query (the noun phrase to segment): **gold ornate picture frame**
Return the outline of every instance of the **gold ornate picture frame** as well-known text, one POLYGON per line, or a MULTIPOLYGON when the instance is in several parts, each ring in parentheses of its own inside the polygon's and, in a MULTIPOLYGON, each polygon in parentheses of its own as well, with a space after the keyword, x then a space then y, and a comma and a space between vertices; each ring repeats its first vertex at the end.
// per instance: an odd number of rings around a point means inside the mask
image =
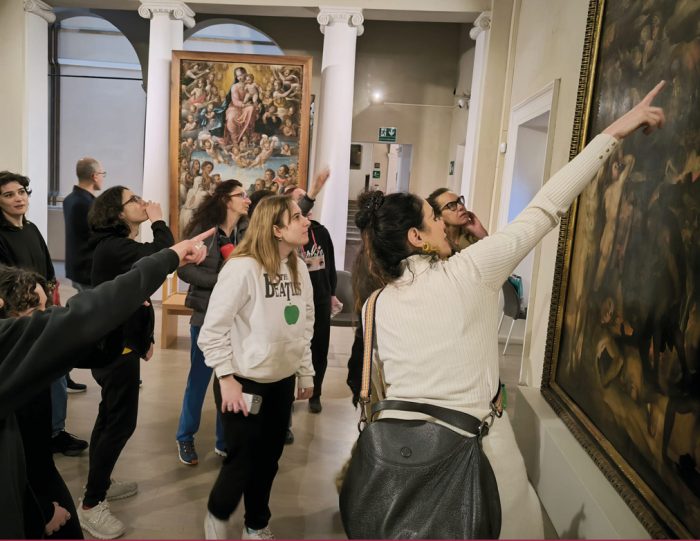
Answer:
POLYGON ((652 0, 645 2, 592 0, 589 9, 570 157, 574 157, 591 138, 640 99, 662 78, 668 82, 657 103, 665 109, 668 124, 650 139, 639 133, 625 139, 561 223, 541 392, 653 537, 700 538, 700 157, 700 5, 682 0, 652 0))
POLYGON ((276 192, 291 184, 307 187, 310 134, 311 57, 254 55, 180 51, 173 51, 171 74, 170 172, 171 178, 170 201, 170 223, 176 238, 180 238, 194 211, 206 196, 211 193, 219 182, 231 179, 239 180, 249 193, 259 189, 268 189, 276 192))

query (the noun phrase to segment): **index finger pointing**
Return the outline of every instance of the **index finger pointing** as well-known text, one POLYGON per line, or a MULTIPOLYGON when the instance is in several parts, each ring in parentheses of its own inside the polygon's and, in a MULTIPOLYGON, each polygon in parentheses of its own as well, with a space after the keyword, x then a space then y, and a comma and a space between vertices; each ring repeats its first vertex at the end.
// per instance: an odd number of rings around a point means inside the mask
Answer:
POLYGON ((213 227, 212 228, 196 236, 191 239, 195 242, 202 241, 208 238, 213 235, 217 228, 213 227))
POLYGON ((659 93, 663 89, 666 84, 666 80, 662 80, 645 96, 642 102, 646 104, 650 104, 659 93))

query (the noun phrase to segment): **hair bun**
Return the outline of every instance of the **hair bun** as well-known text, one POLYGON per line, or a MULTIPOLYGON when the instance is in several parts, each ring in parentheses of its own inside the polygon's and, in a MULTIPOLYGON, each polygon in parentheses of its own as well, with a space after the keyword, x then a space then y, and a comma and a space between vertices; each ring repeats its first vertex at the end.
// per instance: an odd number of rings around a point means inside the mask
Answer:
POLYGON ((379 191, 371 191, 361 194, 358 200, 359 209, 355 217, 355 223, 360 230, 363 230, 373 223, 378 211, 383 204, 385 199, 383 192, 379 191))

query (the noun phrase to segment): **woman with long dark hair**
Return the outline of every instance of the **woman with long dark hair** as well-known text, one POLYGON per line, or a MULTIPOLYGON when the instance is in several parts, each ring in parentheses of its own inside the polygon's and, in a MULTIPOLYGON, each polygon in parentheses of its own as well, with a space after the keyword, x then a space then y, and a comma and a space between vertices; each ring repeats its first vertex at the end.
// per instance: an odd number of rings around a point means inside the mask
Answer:
MULTIPOLYGON (((520 215, 504 229, 453 255, 443 222, 427 202, 412 194, 398 193, 385 196, 380 192, 368 192, 359 201, 360 209, 356 218, 363 240, 362 258, 353 277, 357 284, 369 290, 383 288, 377 300, 375 313, 376 357, 381 363, 387 398, 439 406, 470 414, 478 419, 494 418, 497 408, 494 404, 499 388, 498 337, 498 297, 503 283, 517 265, 558 222, 571 203, 588 184, 622 139, 643 125, 646 133, 664 124, 663 110, 650 104, 664 83, 660 83, 635 107, 604 130, 572 161, 550 179, 520 215)), ((507 414, 495 419, 488 434, 481 443, 494 471, 499 490, 502 515, 501 538, 542 538, 543 530, 539 501, 528 481, 524 465, 507 414)), ((417 418, 426 419, 426 415, 401 411, 384 411, 383 417, 417 418)))
POLYGON ((270 519, 269 498, 283 448, 295 390, 299 399, 310 399, 313 389, 313 370, 310 347, 314 323, 313 292, 308 270, 297 254, 299 248, 308 242, 309 220, 304 217, 298 205, 288 197, 270 196, 261 200, 252 216, 245 238, 222 268, 212 294, 199 339, 207 365, 215 369, 217 377, 214 386, 216 405, 221 411, 228 454, 210 494, 204 527, 206 539, 227 539, 226 524, 241 500, 245 497, 245 524, 242 539, 271 539, 272 535, 268 524, 270 519), (260 407, 259 411, 249 409, 253 403, 260 407))
MULTIPOLYGON (((197 342, 212 291, 217 280, 218 273, 226 258, 242 239, 247 225, 247 216, 250 200, 239 181, 232 179, 220 183, 215 189, 212 195, 205 198, 194 214, 184 233, 186 239, 216 226, 216 233, 206 242, 207 256, 202 265, 189 265, 180 269, 179 277, 190 285, 185 304, 194 310, 190 320, 191 350, 190 360, 191 364, 187 380, 176 438, 178 446, 178 455, 181 462, 188 465, 197 465, 198 457, 194 443, 194 437, 199 428, 202 408, 207 388, 211 379, 212 369, 205 364, 204 355, 197 342)), ((214 451, 221 456, 227 455, 220 412, 216 414, 216 439, 214 451)))

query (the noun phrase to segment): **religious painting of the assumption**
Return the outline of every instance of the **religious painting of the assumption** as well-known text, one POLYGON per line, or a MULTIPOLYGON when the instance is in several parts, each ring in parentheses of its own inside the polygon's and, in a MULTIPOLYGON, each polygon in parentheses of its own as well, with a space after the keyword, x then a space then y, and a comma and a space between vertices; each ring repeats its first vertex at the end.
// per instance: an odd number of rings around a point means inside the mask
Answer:
POLYGON ((170 214, 173 229, 180 238, 194 212, 208 194, 212 193, 218 183, 230 179, 238 179, 249 193, 263 188, 278 193, 291 184, 305 187, 308 168, 311 57, 247 55, 175 51, 172 59, 170 156, 171 172, 170 214))
POLYGON ((655 101, 665 109, 667 124, 651 138, 639 133, 625 139, 583 194, 562 229, 548 345, 543 392, 653 537, 700 537, 700 2, 681 0, 595 0, 591 3, 579 94, 582 107, 577 113, 573 153, 638 101, 663 78, 668 84, 655 101))

